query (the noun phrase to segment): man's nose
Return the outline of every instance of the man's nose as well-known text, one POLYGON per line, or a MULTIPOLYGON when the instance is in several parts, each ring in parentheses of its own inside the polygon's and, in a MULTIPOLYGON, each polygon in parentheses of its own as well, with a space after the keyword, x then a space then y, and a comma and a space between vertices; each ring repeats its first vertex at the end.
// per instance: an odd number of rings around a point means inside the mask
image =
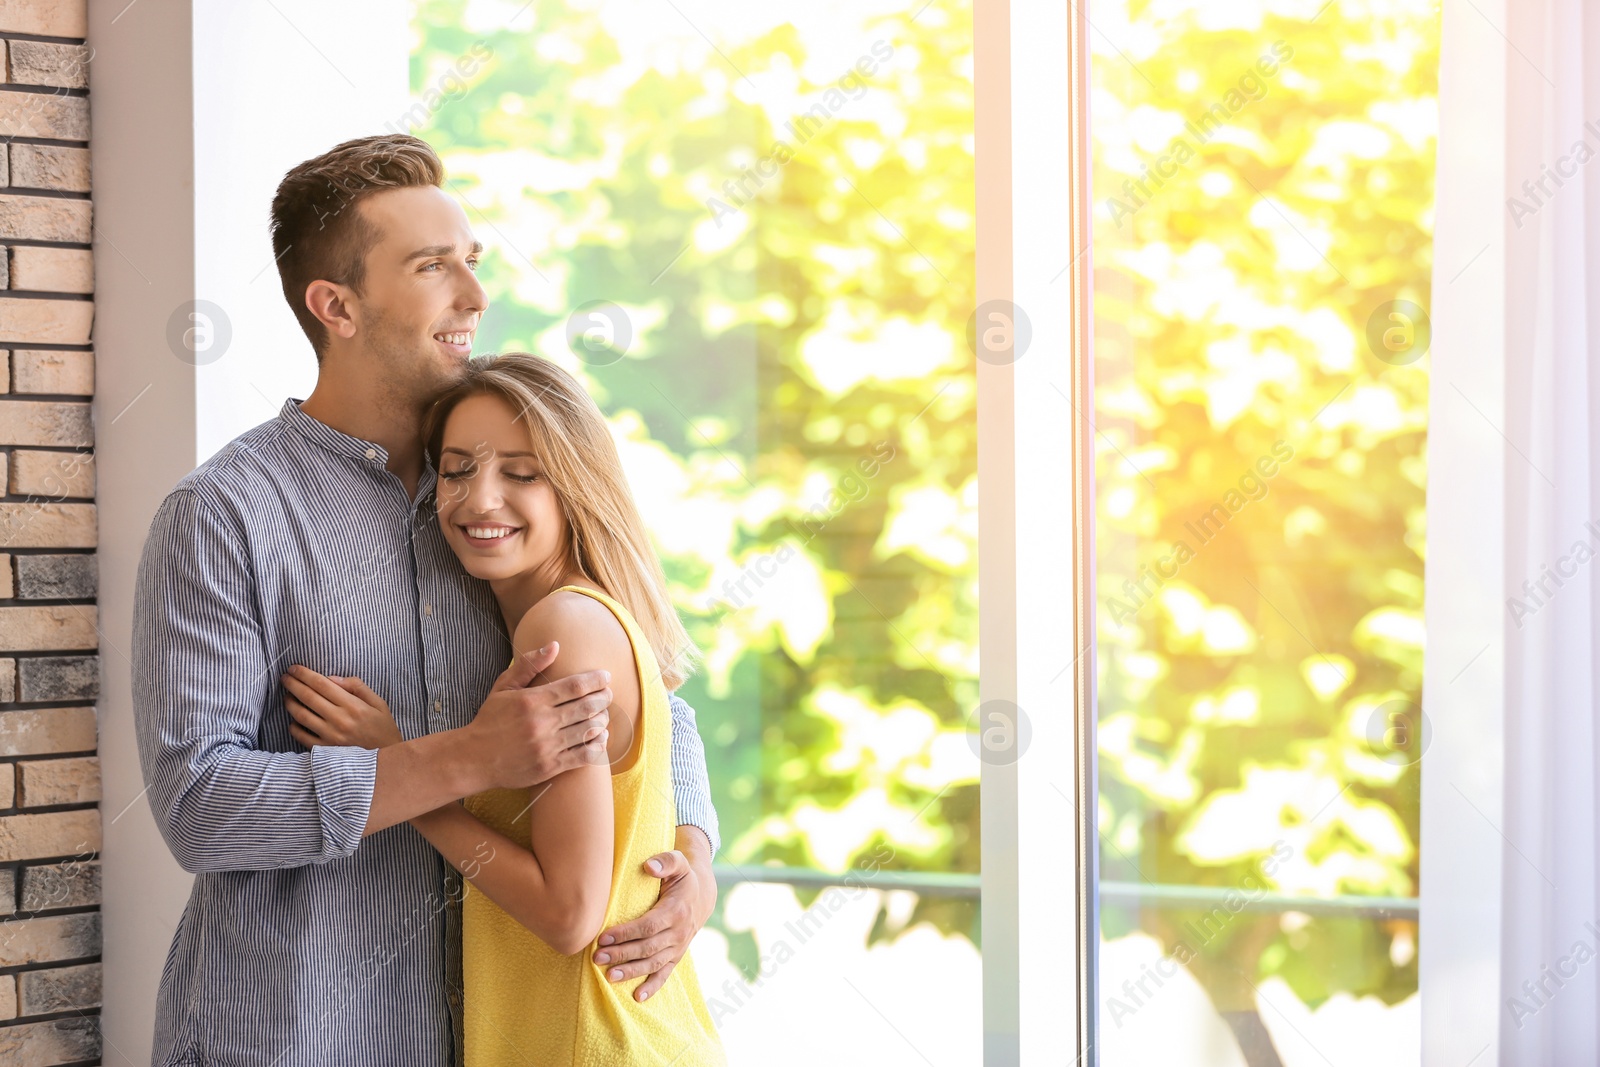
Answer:
POLYGON ((487 291, 477 277, 476 272, 468 271, 465 278, 465 284, 457 306, 464 311, 474 312, 480 315, 486 310, 490 302, 487 291))

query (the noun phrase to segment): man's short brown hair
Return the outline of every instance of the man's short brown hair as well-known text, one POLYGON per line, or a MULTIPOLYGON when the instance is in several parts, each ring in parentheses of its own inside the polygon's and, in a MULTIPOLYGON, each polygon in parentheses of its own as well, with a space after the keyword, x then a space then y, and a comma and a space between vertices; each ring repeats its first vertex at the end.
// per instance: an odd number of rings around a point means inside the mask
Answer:
POLYGON ((285 297, 312 345, 320 364, 329 342, 327 327, 306 307, 305 292, 311 281, 325 280, 348 286, 359 294, 364 278, 365 255, 383 238, 381 232, 355 208, 364 197, 383 189, 442 185, 444 172, 440 159, 424 140, 405 134, 385 134, 347 141, 289 170, 278 187, 271 206, 271 239, 285 297))

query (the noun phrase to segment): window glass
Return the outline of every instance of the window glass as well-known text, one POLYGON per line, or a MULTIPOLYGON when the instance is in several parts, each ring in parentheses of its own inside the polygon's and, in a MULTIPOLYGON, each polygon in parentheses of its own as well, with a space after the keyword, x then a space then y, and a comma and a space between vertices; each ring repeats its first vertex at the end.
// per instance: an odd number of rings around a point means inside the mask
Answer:
POLYGON ((1101 900, 1100 1020, 1104 1064, 1418 1063, 1417 922, 1419 760, 1429 735, 1421 713, 1425 452, 1438 43, 1437 6, 1420 0, 1379 0, 1358 4, 1256 0, 1184 3, 1101 0, 1092 6, 1097 594, 1101 900))
POLYGON ((702 983, 733 1062, 812 1064, 846 1046, 861 1060, 971 1064, 981 1059, 977 897, 979 758, 966 725, 977 700, 975 361, 964 335, 973 303, 972 15, 967 3, 512 2, 421 0, 413 5, 412 114, 397 124, 434 144, 486 250, 479 272, 492 298, 476 351, 533 350, 579 372, 609 419, 683 618, 707 659, 681 691, 699 713, 723 835, 721 904, 694 949, 702 983))

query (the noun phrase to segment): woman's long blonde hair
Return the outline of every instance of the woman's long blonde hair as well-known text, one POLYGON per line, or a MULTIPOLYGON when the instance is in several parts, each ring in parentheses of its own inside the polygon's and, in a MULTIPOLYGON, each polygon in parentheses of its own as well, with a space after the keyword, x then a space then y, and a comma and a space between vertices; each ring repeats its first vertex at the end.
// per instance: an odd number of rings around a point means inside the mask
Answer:
POLYGON ((451 411, 467 397, 488 394, 504 400, 528 428, 537 454, 567 520, 572 566, 631 613, 652 647, 667 691, 675 690, 691 672, 699 655, 670 600, 664 572, 647 536, 607 423, 590 395, 572 375, 549 360, 527 353, 509 352, 470 362, 463 378, 434 400, 425 414, 422 429, 426 451, 435 469, 439 470, 444 427, 451 411))

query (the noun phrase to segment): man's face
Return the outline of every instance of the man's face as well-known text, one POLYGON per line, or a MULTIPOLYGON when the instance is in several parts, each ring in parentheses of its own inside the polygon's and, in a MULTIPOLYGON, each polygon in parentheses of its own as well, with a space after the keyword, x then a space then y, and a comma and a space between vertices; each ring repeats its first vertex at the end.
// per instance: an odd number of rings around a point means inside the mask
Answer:
POLYGON ((437 186, 388 189, 364 199, 357 208, 380 231, 380 240, 367 252, 365 279, 353 309, 364 350, 379 363, 389 381, 409 398, 421 403, 460 377, 466 366, 479 322, 489 300, 475 273, 482 246, 474 239, 462 208, 437 186))

